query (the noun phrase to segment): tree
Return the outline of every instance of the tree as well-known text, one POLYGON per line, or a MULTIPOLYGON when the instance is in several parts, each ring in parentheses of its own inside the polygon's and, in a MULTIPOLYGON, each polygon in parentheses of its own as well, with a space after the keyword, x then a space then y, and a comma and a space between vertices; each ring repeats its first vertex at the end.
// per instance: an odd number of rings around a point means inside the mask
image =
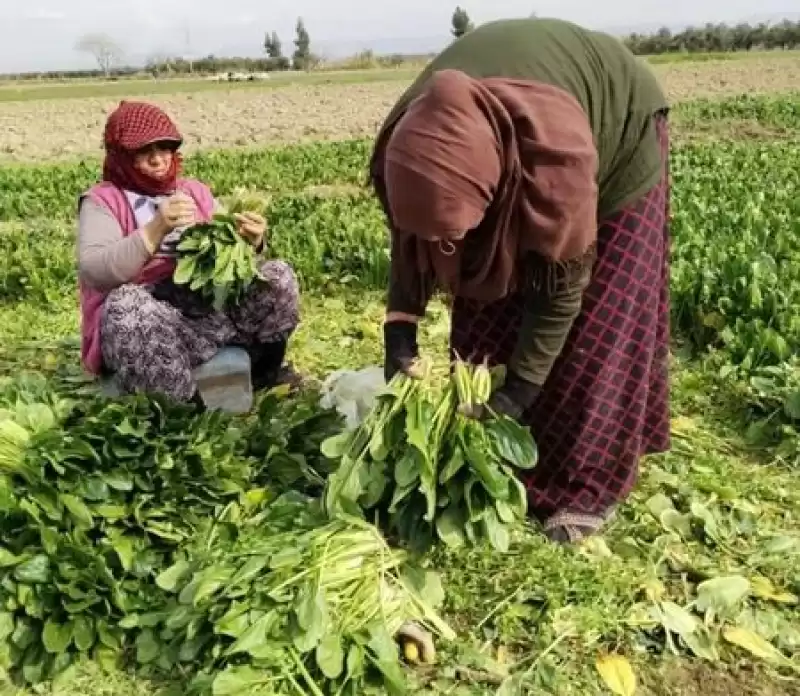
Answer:
POLYGON ((296 37, 294 41, 295 49, 293 56, 293 67, 297 70, 304 70, 308 69, 311 63, 310 38, 302 18, 298 18, 296 26, 296 37))
POLYGON ((278 35, 277 32, 273 31, 265 36, 264 47, 266 53, 269 58, 278 59, 283 57, 282 48, 282 44, 278 35))
POLYGON ((473 29, 474 27, 467 12, 459 6, 457 6, 452 16, 452 26, 451 33, 455 38, 459 38, 473 29))
POLYGON ((86 34, 78 42, 76 46, 76 50, 83 52, 92 54, 106 77, 109 77, 114 66, 120 63, 123 56, 123 52, 120 46, 111 38, 104 34, 86 34))
POLYGON ((282 44, 276 31, 265 34, 264 48, 267 55, 266 66, 266 71, 285 71, 291 68, 291 60, 283 55, 282 44))

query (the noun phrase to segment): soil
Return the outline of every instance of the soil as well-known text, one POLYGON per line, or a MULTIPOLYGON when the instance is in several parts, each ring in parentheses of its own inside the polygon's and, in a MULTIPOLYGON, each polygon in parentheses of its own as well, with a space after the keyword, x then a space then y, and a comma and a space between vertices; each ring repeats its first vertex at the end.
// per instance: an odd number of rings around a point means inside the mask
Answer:
MULTIPOLYGON (((176 118, 185 136, 187 152, 199 149, 261 146, 274 143, 321 139, 341 139, 373 135, 406 84, 401 81, 352 84, 302 85, 263 89, 225 89, 152 97, 176 118)), ((120 101, 118 96, 0 103, 0 162, 19 161, 43 161, 100 155, 102 129, 108 113, 120 101)), ((655 65, 654 69, 673 102, 703 96, 790 91, 800 86, 800 57, 764 57, 742 60, 655 65)))
POLYGON ((658 672, 642 675, 639 693, 643 696, 800 696, 800 684, 797 680, 785 681, 762 670, 743 667, 732 669, 720 664, 706 664, 685 660, 669 663, 658 672))

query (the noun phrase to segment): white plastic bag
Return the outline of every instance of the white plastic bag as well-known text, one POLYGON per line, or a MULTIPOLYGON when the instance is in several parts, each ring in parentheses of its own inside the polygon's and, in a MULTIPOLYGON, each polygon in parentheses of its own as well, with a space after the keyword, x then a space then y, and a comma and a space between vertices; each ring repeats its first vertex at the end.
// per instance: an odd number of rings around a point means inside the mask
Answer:
POLYGON ((324 381, 321 388, 322 396, 320 400, 320 406, 324 408, 335 408, 345 419, 345 427, 348 431, 357 428, 373 406, 376 396, 385 389, 384 369, 375 365, 358 370, 338 370, 330 374, 324 381))

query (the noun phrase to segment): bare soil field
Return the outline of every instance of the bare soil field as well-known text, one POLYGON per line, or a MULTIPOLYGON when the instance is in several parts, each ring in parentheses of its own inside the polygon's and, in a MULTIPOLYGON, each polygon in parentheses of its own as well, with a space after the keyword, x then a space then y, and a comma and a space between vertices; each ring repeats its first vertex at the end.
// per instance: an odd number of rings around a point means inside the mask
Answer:
MULTIPOLYGON (((337 139, 372 135, 406 83, 395 81, 318 85, 301 84, 269 89, 233 89, 155 96, 151 98, 174 115, 185 135, 187 152, 201 148, 251 147, 280 142, 320 139, 337 139)), ((108 113, 119 102, 119 96, 0 103, 0 161, 38 161, 100 155, 103 124, 108 113)), ((721 96, 742 93, 772 93, 796 90, 800 84, 800 58, 760 57, 746 60, 669 64, 653 66, 672 102, 703 96, 721 96)))

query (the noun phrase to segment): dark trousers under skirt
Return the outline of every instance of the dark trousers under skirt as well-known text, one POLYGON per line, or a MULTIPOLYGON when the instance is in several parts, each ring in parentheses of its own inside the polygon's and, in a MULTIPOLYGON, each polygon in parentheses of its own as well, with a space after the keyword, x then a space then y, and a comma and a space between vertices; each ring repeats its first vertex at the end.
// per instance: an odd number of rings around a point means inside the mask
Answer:
MULTIPOLYGON (((603 221, 599 229, 598 256, 580 313, 537 401, 521 420, 531 428, 541 451, 538 466, 523 474, 531 512, 548 527, 575 525, 596 528, 635 485, 640 457, 670 449, 669 388, 669 140, 666 116, 659 113, 655 118, 665 166, 660 182, 641 199, 603 221)), ((518 295, 485 307, 456 297, 453 307, 451 350, 478 362, 486 356, 491 364, 506 364, 512 353, 519 330, 523 301, 518 295)))

